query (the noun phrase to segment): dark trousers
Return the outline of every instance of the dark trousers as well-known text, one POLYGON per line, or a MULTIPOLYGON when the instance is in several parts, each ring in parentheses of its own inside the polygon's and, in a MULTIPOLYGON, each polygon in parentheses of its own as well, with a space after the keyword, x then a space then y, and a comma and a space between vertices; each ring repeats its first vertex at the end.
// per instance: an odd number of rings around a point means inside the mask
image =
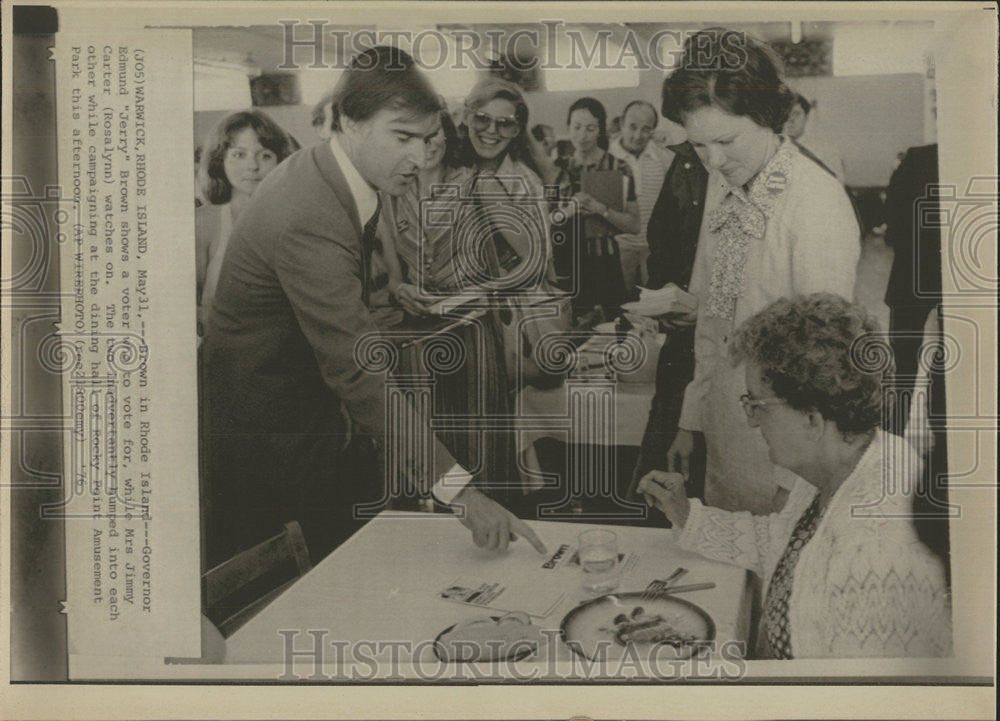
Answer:
MULTIPOLYGON (((658 360, 655 396, 653 400, 637 463, 633 475, 629 497, 634 497, 638 481, 651 470, 676 470, 668 466, 667 453, 677 434, 685 388, 694 376, 694 326, 668 332, 668 340, 661 350, 658 360)), ((695 448, 691 459, 687 489, 689 496, 702 498, 704 493, 705 449, 704 435, 695 432, 695 448)))

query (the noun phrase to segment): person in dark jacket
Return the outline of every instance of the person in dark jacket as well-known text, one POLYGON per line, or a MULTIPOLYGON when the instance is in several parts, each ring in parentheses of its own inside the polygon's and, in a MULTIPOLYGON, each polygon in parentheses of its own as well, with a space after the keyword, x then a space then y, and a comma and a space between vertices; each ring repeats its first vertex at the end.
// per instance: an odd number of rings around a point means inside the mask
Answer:
POLYGON ((650 251, 647 263, 649 287, 655 289, 674 283, 684 290, 688 289, 701 225, 708 174, 689 141, 668 147, 675 154, 650 217, 647 227, 647 235, 650 251))
MULTIPOLYGON (((657 289, 671 283, 686 291, 689 287, 702 220, 708 174, 691 144, 686 142, 668 147, 675 154, 647 225, 647 236, 650 252, 647 264, 650 288, 657 289)), ((694 375, 694 318, 672 317, 667 328, 667 339, 658 358, 656 389, 632 481, 630 497, 635 498, 634 490, 638 481, 651 470, 668 470, 667 452, 676 434, 685 388, 694 375)), ((700 495, 704 449, 703 439, 697 433, 690 489, 695 495, 700 495)))

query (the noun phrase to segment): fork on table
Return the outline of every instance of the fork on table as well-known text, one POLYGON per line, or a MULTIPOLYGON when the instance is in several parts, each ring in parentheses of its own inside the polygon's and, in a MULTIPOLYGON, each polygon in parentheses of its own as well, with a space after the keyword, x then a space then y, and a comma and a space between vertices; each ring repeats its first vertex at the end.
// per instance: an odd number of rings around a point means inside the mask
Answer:
POLYGON ((674 582, 687 573, 687 568, 679 567, 665 579, 652 581, 645 590, 641 598, 647 601, 665 593, 674 582))

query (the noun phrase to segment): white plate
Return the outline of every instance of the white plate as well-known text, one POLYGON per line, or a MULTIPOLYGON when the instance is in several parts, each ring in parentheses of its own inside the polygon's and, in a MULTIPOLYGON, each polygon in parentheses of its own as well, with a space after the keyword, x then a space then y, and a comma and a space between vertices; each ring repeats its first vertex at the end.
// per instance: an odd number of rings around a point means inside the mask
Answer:
POLYGON ((709 614, 699 607, 683 599, 664 594, 650 599, 643 598, 643 591, 610 594, 585 602, 568 613, 561 623, 562 638, 574 652, 590 660, 601 658, 612 660, 624 657, 628 645, 636 647, 640 659, 652 657, 654 652, 658 660, 690 658, 711 643, 715 637, 715 625, 709 614))

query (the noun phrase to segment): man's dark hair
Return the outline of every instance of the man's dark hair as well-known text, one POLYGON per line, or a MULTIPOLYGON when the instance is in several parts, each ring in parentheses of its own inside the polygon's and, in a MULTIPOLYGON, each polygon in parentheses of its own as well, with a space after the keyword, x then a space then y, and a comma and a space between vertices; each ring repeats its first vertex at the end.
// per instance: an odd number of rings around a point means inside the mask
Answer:
POLYGON ((445 168, 453 168, 460 167, 463 163, 462 141, 456 126, 448 110, 445 109, 439 112, 441 123, 441 130, 444 136, 445 142, 445 151, 441 162, 445 168))
POLYGON ((376 46, 354 56, 333 90, 331 128, 337 131, 342 130, 340 120, 342 116, 355 121, 366 121, 381 110, 386 108, 410 110, 416 117, 440 112, 443 108, 439 95, 435 92, 429 81, 416 65, 413 58, 405 51, 393 46, 376 46))

